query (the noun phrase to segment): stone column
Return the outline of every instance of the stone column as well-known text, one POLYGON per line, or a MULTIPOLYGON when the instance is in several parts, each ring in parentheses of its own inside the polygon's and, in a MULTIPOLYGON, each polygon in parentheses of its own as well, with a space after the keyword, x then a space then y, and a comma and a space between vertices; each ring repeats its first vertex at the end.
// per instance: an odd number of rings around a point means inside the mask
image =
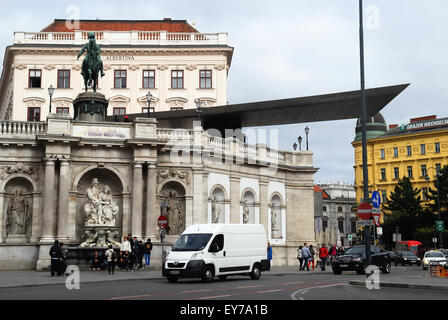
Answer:
POLYGON ((42 234, 42 225, 41 204, 41 200, 42 196, 41 192, 33 191, 33 200, 32 217, 31 242, 38 242, 38 241, 42 234))
POLYGON ((195 223, 201 223, 202 219, 202 215, 204 203, 203 198, 203 187, 202 185, 203 181, 202 170, 194 170, 193 175, 193 196, 194 206, 193 210, 192 215, 186 215, 186 227, 187 227, 195 223))
POLYGON ((123 201, 123 207, 122 228, 122 237, 128 235, 128 233, 131 233, 131 193, 129 192, 124 192, 122 193, 123 201))
POLYGON ((46 243, 54 241, 55 222, 54 207, 55 167, 55 159, 51 159, 47 158, 45 161, 45 178, 44 185, 45 183, 44 194, 43 219, 43 234, 40 241, 46 243))
MULTIPOLYGON (((208 192, 208 182, 209 172, 203 172, 203 205, 204 203, 203 213, 200 221, 198 222, 201 223, 208 223, 208 209, 209 205, 208 200, 209 197, 208 192)), ((225 215, 225 212, 222 212, 223 215, 225 215)))
POLYGON ((3 211, 4 205, 4 199, 5 191, 1 191, 0 194, 0 242, 1 244, 4 240, 4 235, 6 236, 5 228, 6 212, 6 210, 4 214, 4 209, 3 211))
POLYGON ((230 211, 231 209, 230 216, 230 223, 235 223, 239 224, 240 222, 240 179, 239 177, 231 176, 230 179, 230 211))
POLYGON ((260 181, 259 184, 259 223, 264 225, 267 235, 271 234, 270 233, 268 229, 269 224, 268 221, 269 216, 268 213, 269 200, 268 197, 268 182, 264 181, 260 181))
POLYGON ((153 238, 157 237, 157 230, 158 230, 156 221, 159 215, 159 211, 156 207, 157 202, 156 198, 157 178, 157 170, 155 164, 148 164, 148 171, 146 185, 147 183, 146 206, 146 218, 145 235, 145 239, 149 238, 153 238))
POLYGON ((142 234, 142 218, 143 184, 142 167, 142 163, 138 162, 135 162, 134 165, 133 179, 132 202, 132 236, 134 237, 141 238, 142 234))
POLYGON ((58 217, 57 240, 68 240, 68 228, 67 230, 68 222, 69 199, 70 179, 70 159, 61 159, 60 162, 59 188, 58 201, 58 217))

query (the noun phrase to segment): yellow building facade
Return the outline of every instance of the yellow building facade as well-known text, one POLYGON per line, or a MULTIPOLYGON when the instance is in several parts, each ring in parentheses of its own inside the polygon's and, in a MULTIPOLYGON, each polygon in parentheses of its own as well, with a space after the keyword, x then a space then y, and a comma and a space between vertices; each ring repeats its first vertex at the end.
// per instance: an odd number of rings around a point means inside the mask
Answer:
MULTIPOLYGON (((435 189, 436 170, 448 164, 448 118, 438 119, 434 116, 412 119, 409 124, 399 126, 393 125, 388 129, 382 116, 378 114, 368 120, 367 127, 367 139, 369 190, 369 194, 374 191, 380 192, 383 203, 390 195, 399 180, 404 177, 409 177, 414 187, 420 190, 421 198, 425 202, 429 188, 435 189)), ((352 143, 355 153, 355 183, 357 204, 363 197, 362 144, 360 122, 358 121, 356 138, 352 143)))

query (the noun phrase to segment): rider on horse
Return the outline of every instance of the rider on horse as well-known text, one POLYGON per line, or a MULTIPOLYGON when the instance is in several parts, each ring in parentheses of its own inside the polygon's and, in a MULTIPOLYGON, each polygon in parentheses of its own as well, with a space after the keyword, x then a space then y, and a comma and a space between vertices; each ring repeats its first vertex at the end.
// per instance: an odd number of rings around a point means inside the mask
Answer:
POLYGON ((100 70, 102 78, 104 76, 103 63, 100 57, 101 50, 98 44, 97 45, 95 39, 95 35, 92 31, 88 35, 89 42, 83 45, 76 59, 79 60, 79 57, 87 50, 86 56, 82 64, 82 74, 84 78, 86 86, 86 92, 87 90, 87 85, 91 85, 93 80, 94 83, 93 90, 96 91, 98 72, 100 70))

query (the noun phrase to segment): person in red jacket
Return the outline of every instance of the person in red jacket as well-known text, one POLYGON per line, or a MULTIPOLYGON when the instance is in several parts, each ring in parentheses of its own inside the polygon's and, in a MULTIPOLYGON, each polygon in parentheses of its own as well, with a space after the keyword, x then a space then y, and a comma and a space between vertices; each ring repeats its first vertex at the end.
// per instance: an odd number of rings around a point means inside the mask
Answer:
POLYGON ((322 246, 319 250, 319 256, 321 260, 321 271, 325 271, 326 262, 329 256, 328 249, 327 249, 325 244, 322 244, 322 246))

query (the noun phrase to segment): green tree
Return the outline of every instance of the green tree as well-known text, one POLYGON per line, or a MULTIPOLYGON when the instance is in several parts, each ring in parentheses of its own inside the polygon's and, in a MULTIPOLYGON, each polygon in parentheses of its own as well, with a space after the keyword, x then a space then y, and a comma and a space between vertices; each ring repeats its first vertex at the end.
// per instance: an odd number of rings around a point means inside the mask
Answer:
POLYGON ((392 236, 398 225, 403 240, 411 240, 417 227, 425 215, 422 205, 419 189, 413 188, 412 183, 408 177, 404 177, 399 180, 394 190, 390 195, 387 201, 382 207, 389 213, 383 225, 383 230, 385 243, 390 245, 392 241, 392 236))
POLYGON ((438 177, 436 176, 434 183, 434 189, 429 188, 427 199, 431 201, 428 207, 429 212, 432 213, 433 219, 432 223, 434 226, 436 218, 438 221, 438 206, 437 183, 437 177, 438 179, 439 190, 440 202, 440 210, 441 220, 444 220, 445 224, 445 228, 448 224, 448 213, 447 215, 448 209, 448 166, 444 166, 439 172, 438 177))

